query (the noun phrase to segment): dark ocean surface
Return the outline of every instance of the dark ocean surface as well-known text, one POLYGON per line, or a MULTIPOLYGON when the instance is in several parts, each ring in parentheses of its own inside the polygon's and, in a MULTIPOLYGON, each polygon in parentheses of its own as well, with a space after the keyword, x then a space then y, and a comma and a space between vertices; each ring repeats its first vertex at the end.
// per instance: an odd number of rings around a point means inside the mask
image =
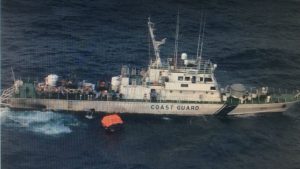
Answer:
MULTIPOLYGON (((223 86, 234 83, 243 83, 249 86, 268 86, 293 90, 300 89, 300 0, 168 0, 142 0, 138 1, 130 0, 69 0, 1 0, 1 84, 3 89, 12 85, 11 66, 13 68, 17 78, 40 80, 52 72, 63 77, 74 77, 92 82, 102 79, 108 80, 111 76, 119 74, 121 65, 127 64, 145 68, 149 62, 147 20, 149 16, 156 25, 156 34, 158 39, 167 38, 167 43, 161 48, 162 58, 173 56, 177 9, 180 13, 179 53, 186 52, 191 57, 196 55, 197 43, 201 11, 206 12, 206 26, 203 56, 218 64, 216 75, 219 83, 223 86)), ((1 110, 1 168, 6 169, 83 169, 183 169, 187 168, 216 169, 300 169, 300 104, 281 114, 246 116, 238 116, 221 119, 212 116, 192 117, 129 115, 122 116, 126 124, 123 132, 107 135, 99 125, 99 117, 89 121, 82 115, 67 113, 28 111, 13 111, 5 108, 1 110)))

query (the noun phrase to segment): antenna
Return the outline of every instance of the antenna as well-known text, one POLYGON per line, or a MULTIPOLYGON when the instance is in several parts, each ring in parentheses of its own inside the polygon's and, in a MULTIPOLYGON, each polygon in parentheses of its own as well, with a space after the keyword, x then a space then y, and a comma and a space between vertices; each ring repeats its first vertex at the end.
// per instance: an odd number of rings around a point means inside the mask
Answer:
POLYGON ((12 73, 12 77, 15 83, 15 81, 16 81, 14 72, 12 66, 11 68, 12 73))
POLYGON ((178 9, 177 16, 177 20, 176 29, 175 40, 174 55, 174 66, 176 69, 177 65, 178 51, 178 43, 179 29, 179 11, 178 9))
POLYGON ((199 29, 198 43, 197 46, 197 53, 196 56, 198 60, 199 58, 199 54, 201 39, 202 28, 203 16, 203 12, 201 12, 201 17, 199 29))
MULTIPOLYGON (((148 55, 149 63, 150 65, 151 63, 151 43, 150 34, 148 31, 148 53, 149 57, 148 55)), ((150 17, 149 15, 149 19, 150 21, 150 17)))
POLYGON ((206 21, 206 14, 204 14, 204 23, 202 31, 202 38, 200 52, 200 58, 199 56, 201 62, 203 50, 204 36, 206 21))

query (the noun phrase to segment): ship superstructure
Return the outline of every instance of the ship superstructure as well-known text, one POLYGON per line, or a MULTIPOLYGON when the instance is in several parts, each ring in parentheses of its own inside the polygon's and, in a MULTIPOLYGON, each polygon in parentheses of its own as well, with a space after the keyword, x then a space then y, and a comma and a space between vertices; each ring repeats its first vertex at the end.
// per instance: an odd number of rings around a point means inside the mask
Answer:
POLYGON ((122 66, 121 75, 112 78, 112 88, 122 94, 125 99, 159 101, 188 101, 211 102, 221 102, 222 100, 221 93, 218 84, 214 75, 214 72, 218 65, 212 63, 210 60, 205 60, 199 57, 193 59, 189 59, 187 53, 182 53, 180 59, 172 58, 168 58, 166 62, 162 62, 160 55, 160 46, 165 43, 165 39, 158 41, 155 39, 154 30, 154 25, 149 19, 148 23, 149 31, 153 46, 154 49, 155 59, 150 62, 147 70, 143 70, 139 72, 134 68, 131 69, 127 66, 122 66))

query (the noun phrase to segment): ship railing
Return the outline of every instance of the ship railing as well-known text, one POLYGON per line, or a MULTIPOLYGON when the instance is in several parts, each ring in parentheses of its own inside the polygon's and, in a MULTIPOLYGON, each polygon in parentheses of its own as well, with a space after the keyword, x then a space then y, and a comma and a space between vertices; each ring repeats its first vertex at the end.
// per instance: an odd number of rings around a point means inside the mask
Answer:
POLYGON ((168 69, 172 71, 173 72, 185 72, 193 70, 196 70, 196 73, 199 74, 209 74, 213 73, 214 67, 213 63, 209 60, 201 60, 199 64, 192 66, 186 66, 182 64, 177 65, 176 69, 170 69, 171 67, 171 65, 165 64, 159 67, 155 66, 150 66, 151 69, 168 69))
MULTIPOLYGON (((73 100, 91 100, 95 101, 97 100, 108 101, 106 100, 113 101, 138 102, 151 102, 151 99, 147 98, 148 99, 128 99, 124 97, 115 96, 113 93, 108 94, 97 97, 95 93, 63 93, 65 94, 59 93, 36 93, 34 97, 34 98, 43 99, 50 99, 73 100)), ((246 98, 243 102, 240 103, 247 104, 255 104, 276 103, 280 103, 291 102, 299 100, 300 102, 300 95, 299 91, 295 91, 282 90, 278 90, 281 92, 271 92, 271 94, 263 96, 259 96, 255 98, 247 100, 246 98), (267 100, 267 96, 270 96, 269 100, 267 100)), ((156 103, 202 103, 204 104, 219 103, 223 101, 212 101, 198 100, 183 98, 180 97, 182 96, 175 96, 172 98, 178 98, 175 100, 169 100, 163 97, 158 97, 156 101, 156 103)), ((3 93, 1 97, 1 103, 3 103, 13 95, 14 89, 12 86, 11 88, 7 89, 3 93)), ((14 97, 19 97, 21 96, 14 95, 14 97)), ((226 100, 229 101, 231 100, 226 100)))
POLYGON ((296 95, 298 94, 300 95, 298 91, 294 90, 284 90, 280 89, 276 90, 274 89, 269 91, 271 91, 272 92, 266 95, 258 96, 255 98, 247 99, 242 103, 247 104, 257 104, 274 103, 284 103, 289 102, 300 101, 300 97, 296 95), (269 99, 267 98, 269 95, 269 99))
POLYGON ((96 95, 91 93, 87 94, 83 93, 53 93, 47 92, 49 93, 36 93, 34 98, 41 99, 50 99, 67 100, 95 100, 96 95))
POLYGON ((199 103, 208 104, 221 103, 221 101, 211 101, 195 100, 191 99, 187 100, 186 98, 180 98, 180 96, 174 97, 175 98, 179 98, 175 100, 170 100, 159 97, 158 97, 156 101, 151 101, 151 99, 150 98, 142 99, 129 99, 125 97, 119 97, 121 96, 116 97, 111 94, 106 95, 96 98, 96 95, 94 94, 80 94, 76 93, 70 94, 66 93, 63 95, 60 93, 41 93, 35 95, 35 98, 40 99, 49 99, 68 100, 78 100, 97 101, 112 101, 131 102, 143 102, 162 103, 199 103))
POLYGON ((199 69, 195 67, 196 68, 192 67, 188 67, 186 68, 181 68, 176 70, 172 70, 172 72, 177 73, 183 73, 198 74, 211 74, 213 73, 212 69, 203 69, 201 68, 199 69))
MULTIPOLYGON (((122 98, 116 97, 118 98, 113 98, 112 96, 97 98, 95 98, 95 95, 82 94, 81 97, 79 94, 75 95, 73 95, 67 94, 63 96, 56 93, 46 93, 41 95, 37 95, 33 98, 38 99, 47 99, 66 100, 73 100, 92 101, 111 101, 130 102, 142 102, 161 103, 184 103, 193 104, 191 103, 198 104, 219 104, 223 102, 219 101, 214 101, 188 100, 184 99, 171 100, 159 99, 155 101, 151 101, 151 99, 130 99, 122 98)), ((17 98, 21 98, 23 97, 19 97, 17 98)))
POLYGON ((144 100, 146 99, 121 99, 117 101, 126 102, 138 102, 153 103, 153 104, 158 103, 179 103, 196 104, 221 104, 224 102, 218 101, 201 101, 197 100, 199 101, 193 100, 161 100, 151 101, 150 99, 144 100))

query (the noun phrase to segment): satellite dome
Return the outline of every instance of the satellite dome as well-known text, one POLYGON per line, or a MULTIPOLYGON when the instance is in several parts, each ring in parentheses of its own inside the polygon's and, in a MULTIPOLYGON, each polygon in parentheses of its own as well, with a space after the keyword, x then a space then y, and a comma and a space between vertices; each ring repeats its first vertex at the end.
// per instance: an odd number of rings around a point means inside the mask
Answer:
POLYGON ((187 53, 182 53, 181 56, 182 61, 183 60, 187 60, 187 53))
POLYGON ((230 93, 232 97, 239 98, 243 97, 246 91, 246 87, 242 84, 232 84, 230 87, 230 93))

